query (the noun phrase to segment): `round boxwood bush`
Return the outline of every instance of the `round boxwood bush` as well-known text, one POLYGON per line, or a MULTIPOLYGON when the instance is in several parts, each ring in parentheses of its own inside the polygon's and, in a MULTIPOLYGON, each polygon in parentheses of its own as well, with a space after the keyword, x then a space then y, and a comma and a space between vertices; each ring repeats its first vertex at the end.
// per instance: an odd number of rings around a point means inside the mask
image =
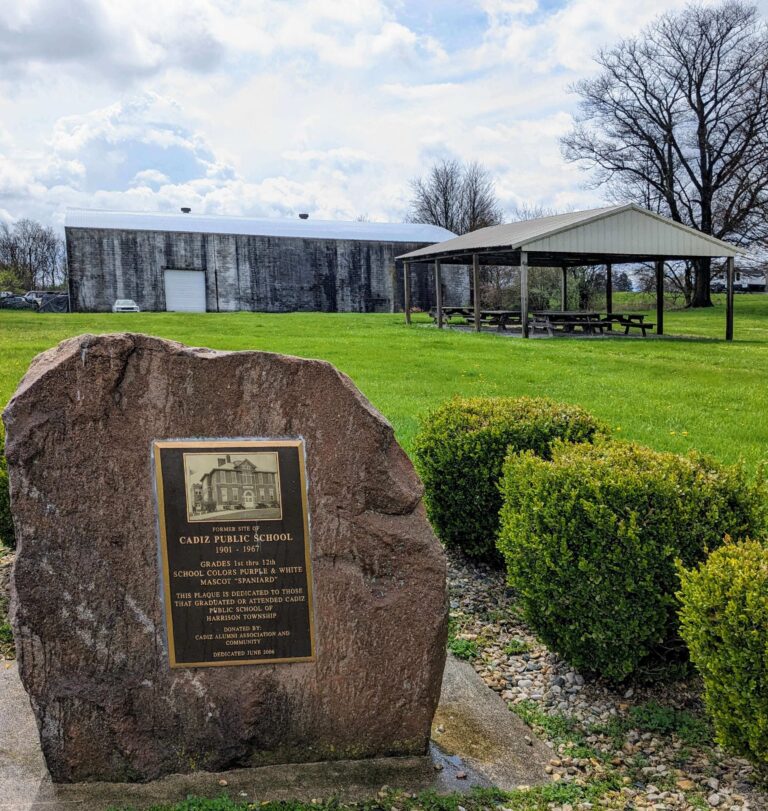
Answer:
POLYGON ((768 548, 754 539, 739 543, 728 543, 713 552, 698 569, 681 572, 680 609, 680 632, 688 647, 691 659, 701 674, 705 690, 705 702, 714 724, 717 739, 724 746, 751 759, 764 770, 768 767, 768 548))
POLYGON ((425 501, 430 520, 438 536, 447 547, 460 549, 470 557, 492 561, 500 559, 495 545, 501 501, 498 485, 507 450, 529 450, 547 459, 553 440, 560 439, 571 442, 591 441, 597 434, 607 433, 607 428, 580 407, 540 398, 456 398, 444 403, 425 418, 414 444, 415 462, 425 487, 425 501))
POLYGON ((724 466, 694 453, 687 456, 656 452, 631 443, 609 442, 593 445, 555 445, 550 462, 530 454, 510 455, 505 463, 499 547, 506 558, 510 584, 517 590, 528 620, 541 638, 578 668, 620 681, 634 672, 686 657, 677 622, 677 559, 689 567, 704 559, 707 550, 719 546, 726 534, 741 538, 762 530, 766 520, 766 490, 761 476, 752 483, 741 466, 724 466))

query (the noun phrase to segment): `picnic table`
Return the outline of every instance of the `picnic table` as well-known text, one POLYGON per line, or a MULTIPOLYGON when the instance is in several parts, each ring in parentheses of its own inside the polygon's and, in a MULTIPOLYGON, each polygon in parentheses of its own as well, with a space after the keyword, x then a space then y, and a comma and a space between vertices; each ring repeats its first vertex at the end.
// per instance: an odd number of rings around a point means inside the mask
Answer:
POLYGON ((586 334, 603 333, 605 329, 611 329, 611 323, 601 317, 600 313, 596 311, 537 311, 532 314, 532 325, 534 330, 539 329, 547 331, 548 335, 553 335, 556 330, 567 333, 574 333, 577 329, 586 334))
MULTIPOLYGON (((481 324, 497 327, 497 331, 504 332, 508 326, 521 325, 521 310, 480 309, 480 316, 481 324)), ((447 320, 453 317, 461 317, 470 322, 474 322, 474 308, 470 306, 442 306, 442 317, 447 320)), ((437 308, 432 308, 429 313, 433 320, 437 321, 437 308)))
POLYGON ((624 334, 628 335, 631 328, 637 328, 641 330, 643 337, 646 337, 648 329, 653 329, 656 324, 645 322, 645 315, 640 313, 610 313, 606 316, 606 320, 624 327, 624 334))
POLYGON ((480 310, 481 322, 485 322, 492 326, 496 326, 499 332, 504 332, 507 326, 522 325, 522 315, 520 310, 480 310))
MULTIPOLYGON (((443 307, 443 320, 447 321, 455 316, 459 316, 462 318, 470 318, 474 317, 474 309, 470 306, 462 306, 458 307, 443 307)), ((429 312, 429 316, 433 321, 437 321, 437 307, 433 307, 429 312)))
MULTIPOLYGON (((473 306, 442 306, 442 312, 445 319, 449 319, 452 317, 457 316, 467 318, 473 318, 474 314, 473 306)), ((430 311, 430 315, 436 320, 436 316, 437 312, 435 307, 430 311)))
MULTIPOLYGON (((532 312, 529 317, 533 331, 540 330, 551 336, 556 332, 572 334, 579 330, 584 334, 604 334, 605 330, 612 331, 615 325, 624 328, 624 334, 628 335, 631 329, 640 329, 644 338, 649 330, 656 326, 645 321, 645 315, 641 313, 609 313, 604 316, 598 311, 578 311, 546 310, 532 312)), ((480 309, 481 324, 496 327, 497 331, 504 332, 509 327, 522 325, 521 310, 489 309, 480 309)), ((474 322, 474 307, 466 305, 460 306, 442 306, 442 317, 447 321, 453 317, 461 317, 470 322, 474 322)), ((429 314, 437 322, 437 308, 432 308, 429 314)))
POLYGON ((552 336, 556 330, 572 334, 578 329, 587 334, 604 334, 605 329, 612 332, 614 325, 624 328, 624 334, 628 335, 633 328, 639 329, 642 333, 643 337, 647 337, 647 331, 654 328, 655 324, 646 322, 644 313, 609 313, 604 316, 595 311, 538 311, 533 314, 533 328, 545 330, 552 336))

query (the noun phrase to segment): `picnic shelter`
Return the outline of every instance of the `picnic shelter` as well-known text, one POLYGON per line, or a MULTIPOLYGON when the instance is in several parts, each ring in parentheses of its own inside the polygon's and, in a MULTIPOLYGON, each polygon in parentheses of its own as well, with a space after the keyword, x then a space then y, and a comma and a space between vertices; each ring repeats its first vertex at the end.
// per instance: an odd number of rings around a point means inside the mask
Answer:
MULTIPOLYGON (((469 308, 464 308, 477 331, 481 330, 482 314, 478 292, 481 266, 510 266, 519 268, 521 297, 519 317, 523 337, 527 338, 536 322, 530 318, 528 291, 529 269, 540 267, 558 267, 562 269, 561 310, 566 310, 568 268, 587 266, 606 266, 606 319, 598 323, 611 324, 613 310, 612 291, 612 269, 621 264, 655 263, 656 333, 661 336, 664 331, 664 263, 668 261, 694 260, 706 257, 726 260, 726 340, 733 340, 734 258, 742 252, 738 247, 671 220, 632 203, 561 214, 484 228, 398 256, 403 265, 404 279, 404 307, 406 322, 412 321, 410 297, 412 264, 434 263, 437 326, 442 328, 446 319, 442 298, 441 265, 472 265, 472 301, 469 308)), ((558 321, 553 314, 546 314, 545 323, 549 325, 558 321)), ((628 332, 631 321, 618 319, 628 332)))

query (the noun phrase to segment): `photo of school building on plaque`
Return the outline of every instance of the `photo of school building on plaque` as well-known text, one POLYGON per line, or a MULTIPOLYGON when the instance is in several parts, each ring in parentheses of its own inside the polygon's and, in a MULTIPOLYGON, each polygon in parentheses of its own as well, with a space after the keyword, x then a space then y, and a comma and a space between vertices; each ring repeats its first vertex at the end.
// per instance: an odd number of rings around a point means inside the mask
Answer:
MULTIPOLYGON (((403 299, 403 266, 396 256, 455 237, 452 232, 434 225, 414 223, 349 222, 312 220, 304 215, 291 219, 264 219, 179 213, 150 213, 68 209, 65 224, 69 292, 72 311, 109 312, 116 301, 131 300, 143 311, 220 312, 247 311, 270 312, 312 311, 381 313, 401 311, 403 299)), ((468 268, 452 265, 444 270, 442 280, 443 304, 461 305, 470 300, 468 268)), ((436 305, 430 263, 412 263, 412 307, 428 310, 436 305)))
POLYGON ((270 452, 235 454, 186 453, 184 457, 185 467, 185 478, 188 496, 188 521, 210 520, 216 517, 239 520, 264 519, 279 519, 282 513, 281 509, 279 471, 277 454, 270 452))

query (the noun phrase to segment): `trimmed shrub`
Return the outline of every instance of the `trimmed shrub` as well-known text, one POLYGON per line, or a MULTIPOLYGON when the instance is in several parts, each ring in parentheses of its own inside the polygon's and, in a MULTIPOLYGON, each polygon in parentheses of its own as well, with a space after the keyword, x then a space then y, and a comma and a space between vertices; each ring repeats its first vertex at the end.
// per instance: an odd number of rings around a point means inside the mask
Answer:
POLYGON ((10 505, 9 485, 6 460, 4 454, 4 441, 5 439, 4 428, 0 421, 0 546, 4 545, 11 548, 15 548, 15 540, 10 505))
POLYGON ((470 557, 492 561, 500 559, 495 545, 501 499, 498 486, 507 450, 530 450, 542 457, 549 457, 551 443, 558 438, 572 442, 590 441, 599 433, 608 432, 605 427, 580 407, 538 398, 456 398, 444 403, 426 417, 414 442, 415 463, 425 487, 425 502, 429 518, 438 536, 447 547, 459 549, 470 557))
POLYGON ((724 466, 694 453, 687 456, 656 452, 634 444, 615 442, 592 445, 555 445, 550 462, 530 454, 510 455, 505 463, 499 547, 506 558, 510 584, 517 590, 528 621, 542 639, 577 667, 619 681, 655 662, 662 665, 685 656, 677 625, 677 558, 690 567, 704 559, 707 549, 719 546, 727 533, 739 538, 761 531, 766 522, 766 490, 761 473, 753 484, 741 466, 724 466))
POLYGON ((758 541, 748 540, 741 543, 728 543, 716 550, 697 570, 681 571, 680 609, 680 632, 688 647, 691 659, 701 674, 705 690, 705 702, 714 725, 718 742, 753 761, 764 770, 768 767, 768 549, 758 541))

